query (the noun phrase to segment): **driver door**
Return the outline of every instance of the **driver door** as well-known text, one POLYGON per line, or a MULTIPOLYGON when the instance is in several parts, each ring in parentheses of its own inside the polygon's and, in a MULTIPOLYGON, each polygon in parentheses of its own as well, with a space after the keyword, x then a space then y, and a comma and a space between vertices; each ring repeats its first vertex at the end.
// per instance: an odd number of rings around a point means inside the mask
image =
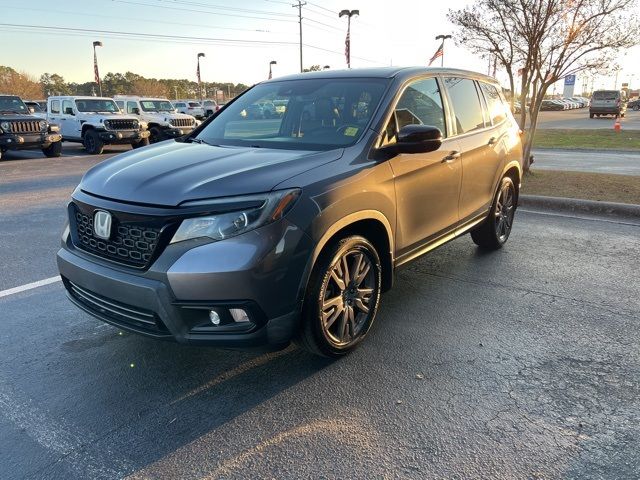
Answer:
POLYGON ((443 134, 442 147, 434 152, 410 154, 400 154, 389 161, 395 178, 397 215, 397 226, 396 241, 398 257, 407 254, 444 234, 456 225, 459 219, 458 204, 462 173, 457 140, 447 138, 447 129, 440 87, 436 78, 422 78, 411 83, 407 86, 398 101, 385 131, 386 142, 393 142, 398 130, 407 124, 422 124, 434 126, 440 129, 443 134))
POLYGON ((60 117, 60 122, 61 132, 64 138, 71 138, 78 139, 81 137, 80 128, 80 123, 75 114, 76 112, 72 100, 68 99, 62 100, 62 105, 60 117))

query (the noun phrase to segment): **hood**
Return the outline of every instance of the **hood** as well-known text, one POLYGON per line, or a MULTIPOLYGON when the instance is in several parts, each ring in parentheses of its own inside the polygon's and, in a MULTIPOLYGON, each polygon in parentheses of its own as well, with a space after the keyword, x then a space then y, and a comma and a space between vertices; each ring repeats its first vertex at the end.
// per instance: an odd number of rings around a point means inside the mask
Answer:
POLYGON ((29 114, 7 113, 0 113, 0 122, 7 121, 38 121, 43 120, 43 118, 30 113, 29 114))
POLYGON ((143 112, 143 116, 147 118, 152 118, 156 120, 163 121, 167 120, 168 121, 172 119, 192 119, 194 118, 190 115, 180 113, 166 112, 143 112))
POLYGON ((317 166, 339 159, 343 153, 343 149, 321 152, 242 147, 220 147, 169 140, 146 148, 134 150, 117 156, 95 166, 86 173, 79 186, 85 192, 114 200, 160 206, 176 206, 185 201, 266 192, 285 180, 317 166))

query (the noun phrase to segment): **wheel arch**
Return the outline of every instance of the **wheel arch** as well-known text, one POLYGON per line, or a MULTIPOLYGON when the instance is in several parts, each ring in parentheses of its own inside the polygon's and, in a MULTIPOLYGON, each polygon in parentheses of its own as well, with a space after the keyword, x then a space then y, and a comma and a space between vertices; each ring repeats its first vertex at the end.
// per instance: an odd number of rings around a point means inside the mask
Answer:
POLYGON ((389 290, 393 284, 394 242, 393 232, 390 222, 384 214, 376 210, 364 210, 352 213, 341 218, 329 227, 316 243, 304 274, 299 291, 299 300, 303 300, 312 271, 319 257, 325 249, 339 239, 351 235, 362 235, 374 245, 380 257, 382 268, 382 292, 389 290))
POLYGON ((506 176, 510 177, 513 181, 516 188, 516 198, 518 198, 520 192, 522 177, 522 168, 519 162, 514 160, 508 163, 505 166, 501 175, 499 181, 506 176))

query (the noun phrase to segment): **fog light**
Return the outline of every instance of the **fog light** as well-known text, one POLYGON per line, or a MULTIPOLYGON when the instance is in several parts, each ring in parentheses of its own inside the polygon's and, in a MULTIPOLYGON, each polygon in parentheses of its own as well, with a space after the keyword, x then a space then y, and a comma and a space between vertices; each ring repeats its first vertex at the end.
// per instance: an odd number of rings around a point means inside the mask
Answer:
POLYGON ((209 315, 209 317, 213 325, 219 325, 221 321, 219 314, 214 310, 210 310, 209 315))
POLYGON ((244 309, 233 308, 229 310, 229 311, 232 317, 235 322, 248 322, 250 321, 249 317, 247 313, 244 309))

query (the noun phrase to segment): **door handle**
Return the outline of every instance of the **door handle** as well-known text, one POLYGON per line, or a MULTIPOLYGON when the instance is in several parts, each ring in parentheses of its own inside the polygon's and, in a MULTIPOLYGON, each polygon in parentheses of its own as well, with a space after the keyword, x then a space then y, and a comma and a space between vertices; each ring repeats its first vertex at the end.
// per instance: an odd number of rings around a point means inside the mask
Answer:
POLYGON ((491 146, 495 145, 497 142, 497 138, 495 137, 491 137, 488 142, 488 145, 491 146))
POLYGON ((442 163, 446 163, 451 162, 459 158, 460 158, 461 155, 459 151, 451 151, 449 155, 445 156, 442 160, 442 163))

